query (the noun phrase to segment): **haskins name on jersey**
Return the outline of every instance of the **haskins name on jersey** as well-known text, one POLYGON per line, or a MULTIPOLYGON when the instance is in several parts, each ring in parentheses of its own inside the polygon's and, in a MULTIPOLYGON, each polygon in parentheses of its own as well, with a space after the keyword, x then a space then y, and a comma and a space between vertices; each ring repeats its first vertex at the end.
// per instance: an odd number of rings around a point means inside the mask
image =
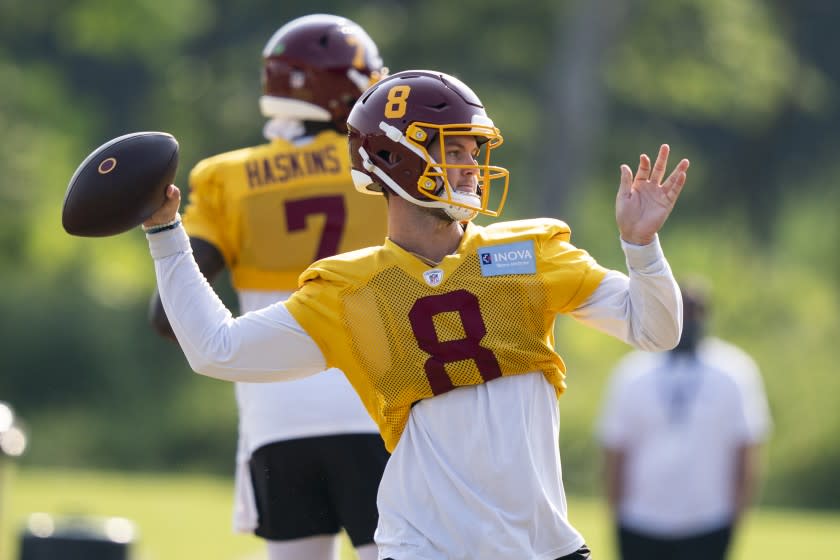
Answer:
POLYGON ((249 160, 244 163, 249 186, 255 188, 282 183, 309 175, 335 175, 346 172, 342 168, 335 146, 327 146, 318 150, 307 150, 277 154, 271 157, 249 160))

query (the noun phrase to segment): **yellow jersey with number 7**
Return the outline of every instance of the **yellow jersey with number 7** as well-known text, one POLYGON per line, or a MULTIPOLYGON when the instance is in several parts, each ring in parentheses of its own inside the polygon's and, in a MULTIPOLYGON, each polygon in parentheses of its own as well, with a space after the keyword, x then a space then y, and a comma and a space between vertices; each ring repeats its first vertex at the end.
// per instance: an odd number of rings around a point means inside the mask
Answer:
POLYGON ((231 273, 231 282, 236 290, 295 290, 299 276, 313 261, 342 252, 382 244, 386 234, 386 203, 382 197, 362 195, 355 190, 351 179, 347 137, 336 132, 326 131, 316 135, 311 142, 299 146, 283 140, 220 154, 199 162, 190 173, 189 203, 185 209, 184 224, 189 235, 209 242, 220 250, 231 273))

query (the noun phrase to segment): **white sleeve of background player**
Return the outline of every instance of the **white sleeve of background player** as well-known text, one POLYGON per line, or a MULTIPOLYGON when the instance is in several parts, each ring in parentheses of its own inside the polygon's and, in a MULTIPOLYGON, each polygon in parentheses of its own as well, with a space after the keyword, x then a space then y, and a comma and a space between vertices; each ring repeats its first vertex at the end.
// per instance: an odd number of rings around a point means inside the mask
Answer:
POLYGON ((642 247, 621 241, 627 264, 629 275, 616 271, 609 271, 591 296, 570 314, 577 320, 613 336, 639 349, 647 351, 664 351, 673 348, 679 341, 682 325, 682 300, 679 288, 657 238, 649 244, 642 247))
POLYGON ((159 293, 169 321, 184 353, 193 370, 207 376, 230 381, 261 382, 289 380, 314 374, 326 369, 325 359, 317 345, 281 303, 234 318, 201 273, 193 258, 188 236, 180 225, 174 230, 146 235, 155 265, 159 293))

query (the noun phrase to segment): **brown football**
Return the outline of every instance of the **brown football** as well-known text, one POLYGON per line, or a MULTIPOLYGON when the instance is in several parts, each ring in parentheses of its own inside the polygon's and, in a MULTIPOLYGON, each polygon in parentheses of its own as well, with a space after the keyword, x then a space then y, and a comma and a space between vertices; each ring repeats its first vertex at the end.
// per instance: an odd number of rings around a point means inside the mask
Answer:
POLYGON ((174 181, 178 163, 179 145, 173 135, 163 132, 146 131, 127 134, 108 141, 89 154, 76 170, 69 182, 63 203, 62 224, 66 232, 76 236, 91 237, 101 237, 114 235, 133 229, 149 218, 164 203, 166 187, 174 181))

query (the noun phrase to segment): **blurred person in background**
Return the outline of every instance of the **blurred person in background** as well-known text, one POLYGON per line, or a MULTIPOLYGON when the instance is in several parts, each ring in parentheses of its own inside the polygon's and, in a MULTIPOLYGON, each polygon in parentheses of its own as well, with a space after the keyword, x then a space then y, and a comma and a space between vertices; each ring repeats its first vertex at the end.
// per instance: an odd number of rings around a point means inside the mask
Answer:
POLYGON ((754 496, 760 473, 760 450, 772 426, 760 371, 751 357, 732 344, 706 334, 708 314, 708 289, 701 278, 682 283, 684 323, 679 345, 667 353, 632 352, 620 361, 610 379, 597 431, 604 453, 606 494, 617 528, 621 560, 721 560, 727 557, 734 532, 754 496))
MULTIPOLYGON (((386 231, 386 206, 381 198, 356 194, 351 178, 346 119, 355 101, 368 87, 387 73, 374 42, 360 26, 343 17, 316 13, 290 21, 275 32, 263 50, 261 111, 268 120, 263 131, 268 143, 217 155, 199 162, 190 173, 190 203, 185 207, 184 223, 196 261, 203 275, 211 282, 227 267, 243 313, 286 299, 297 286, 298 277, 313 261, 342 252, 383 243, 386 231)), ((344 375, 333 368, 323 374, 285 383, 237 383, 235 388, 239 417, 239 432, 235 484, 234 529, 253 533, 267 541, 269 560, 301 559, 326 560, 337 557, 337 535, 344 528, 361 560, 375 560, 374 531, 377 523, 376 492, 388 456, 378 430, 344 375)), ((151 300, 150 319, 159 334, 175 338, 156 291, 151 300)))

